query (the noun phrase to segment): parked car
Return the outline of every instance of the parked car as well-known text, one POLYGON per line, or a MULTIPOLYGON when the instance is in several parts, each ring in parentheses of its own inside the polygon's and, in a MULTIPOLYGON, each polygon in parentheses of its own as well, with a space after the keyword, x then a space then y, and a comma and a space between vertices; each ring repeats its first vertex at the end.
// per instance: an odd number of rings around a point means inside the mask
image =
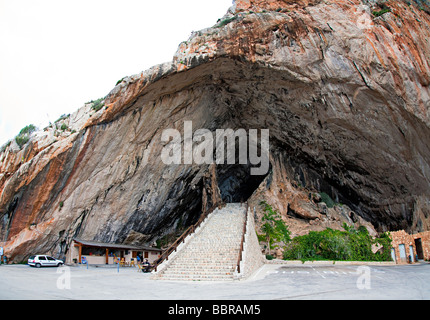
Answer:
POLYGON ((33 266, 38 268, 44 266, 53 266, 58 267, 64 264, 64 261, 56 259, 46 255, 32 255, 28 260, 28 265, 33 266))

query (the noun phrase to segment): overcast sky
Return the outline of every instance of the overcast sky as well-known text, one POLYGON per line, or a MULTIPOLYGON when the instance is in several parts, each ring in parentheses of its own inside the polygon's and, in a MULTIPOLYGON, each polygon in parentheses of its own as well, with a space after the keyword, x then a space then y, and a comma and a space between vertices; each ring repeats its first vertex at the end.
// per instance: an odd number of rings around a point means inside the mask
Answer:
POLYGON ((233 0, 166 0, 162 1, 132 0, 0 0, 0 146, 17 135, 22 128, 29 124, 33 124, 41 128, 56 120, 63 114, 72 113, 89 101, 104 97, 122 77, 139 73, 154 65, 172 60, 174 54, 180 42, 188 39, 192 31, 196 31, 214 25, 227 11, 233 0))

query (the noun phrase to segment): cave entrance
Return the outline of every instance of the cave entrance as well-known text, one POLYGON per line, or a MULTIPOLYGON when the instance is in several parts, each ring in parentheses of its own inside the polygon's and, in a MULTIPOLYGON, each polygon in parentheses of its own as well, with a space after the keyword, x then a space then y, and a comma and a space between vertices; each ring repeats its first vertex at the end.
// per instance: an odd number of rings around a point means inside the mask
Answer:
POLYGON ((224 203, 228 203, 243 202, 247 201, 267 176, 271 170, 271 165, 265 175, 251 175, 251 170, 252 166, 249 164, 245 165, 237 164, 231 165, 221 165, 217 166, 217 173, 218 185, 221 197, 224 203))

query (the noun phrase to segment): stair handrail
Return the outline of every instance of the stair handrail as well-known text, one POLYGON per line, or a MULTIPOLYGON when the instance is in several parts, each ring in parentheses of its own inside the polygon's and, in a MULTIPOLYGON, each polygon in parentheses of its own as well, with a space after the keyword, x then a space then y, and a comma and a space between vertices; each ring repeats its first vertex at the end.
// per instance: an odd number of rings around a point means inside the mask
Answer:
POLYGON ((240 273, 240 264, 242 260, 243 256, 243 252, 244 248, 245 238, 247 230, 248 212, 248 207, 249 209, 248 202, 247 200, 246 203, 246 211, 243 229, 243 232, 240 247, 239 254, 237 262, 237 272, 240 273))
POLYGON ((164 251, 158 260, 153 264, 152 269, 153 271, 157 272, 157 270, 158 266, 162 264, 163 262, 168 260, 168 258, 172 252, 176 251, 181 242, 185 242, 185 238, 189 235, 195 232, 195 231, 200 225, 209 215, 211 213, 217 208, 220 207, 217 205, 213 205, 207 212, 202 214, 199 219, 195 224, 190 226, 177 240, 164 251))

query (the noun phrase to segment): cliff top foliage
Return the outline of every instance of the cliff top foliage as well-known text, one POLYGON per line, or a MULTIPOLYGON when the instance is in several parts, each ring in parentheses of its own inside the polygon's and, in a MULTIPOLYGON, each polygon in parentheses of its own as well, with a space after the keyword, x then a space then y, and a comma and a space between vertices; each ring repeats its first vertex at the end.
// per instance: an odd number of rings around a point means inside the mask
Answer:
POLYGON ((38 128, 32 124, 30 124, 23 128, 20 132, 15 138, 16 143, 18 144, 21 149, 28 141, 29 141, 31 133, 33 133, 38 128))

